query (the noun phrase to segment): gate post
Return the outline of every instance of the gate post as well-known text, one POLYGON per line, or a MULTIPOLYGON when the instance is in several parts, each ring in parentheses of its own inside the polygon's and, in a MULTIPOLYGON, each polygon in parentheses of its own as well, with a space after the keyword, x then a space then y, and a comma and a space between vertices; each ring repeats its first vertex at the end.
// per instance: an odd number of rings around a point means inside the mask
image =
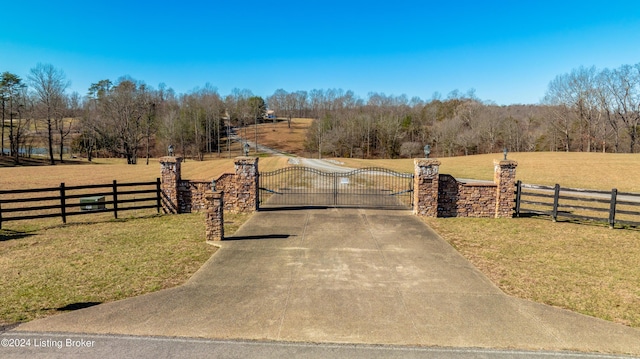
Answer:
POLYGON ((438 196, 439 174, 439 166, 441 162, 435 159, 425 159, 419 158, 414 160, 414 199, 413 214, 420 216, 431 217, 437 217, 438 211, 438 196))
POLYGON ((159 158, 159 161, 161 165, 161 187, 162 205, 164 213, 176 214, 180 213, 178 189, 179 183, 181 179, 181 166, 182 158, 180 157, 167 156, 159 158))
POLYGON ((214 191, 205 193, 206 211, 206 227, 205 231, 206 241, 220 241, 224 239, 223 197, 224 193, 221 191, 214 191))
POLYGON ((258 180, 259 173, 258 170, 258 162, 259 158, 242 156, 243 157, 236 157, 234 162, 235 166, 235 176, 237 201, 233 206, 234 210, 240 213, 244 213, 256 211, 259 205, 258 196, 259 187, 258 180))
POLYGON ((495 218, 509 218, 513 217, 513 213, 515 198, 516 172, 517 162, 512 160, 494 160, 494 182, 497 186, 495 213, 495 218))

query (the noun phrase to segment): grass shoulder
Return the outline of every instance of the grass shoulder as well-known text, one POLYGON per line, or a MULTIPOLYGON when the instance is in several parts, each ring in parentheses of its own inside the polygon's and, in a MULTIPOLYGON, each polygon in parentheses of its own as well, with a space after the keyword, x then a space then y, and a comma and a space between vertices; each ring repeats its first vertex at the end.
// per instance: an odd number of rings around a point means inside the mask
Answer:
MULTIPOLYGON (((180 285, 189 279, 211 256, 218 249, 204 242, 204 213, 168 215, 86 224, 76 224, 28 230, 0 230, 0 267, 2 271, 0 278, 0 325, 29 321, 85 305, 110 302, 180 285)), ((250 217, 246 214, 226 214, 225 232, 231 234, 250 217)))
POLYGON ((637 265, 640 260, 640 232, 633 230, 615 230, 593 225, 578 225, 570 223, 551 223, 545 220, 532 218, 524 219, 499 219, 441 218, 424 220, 438 233, 476 266, 507 294, 635 327, 640 327, 640 269, 637 265))

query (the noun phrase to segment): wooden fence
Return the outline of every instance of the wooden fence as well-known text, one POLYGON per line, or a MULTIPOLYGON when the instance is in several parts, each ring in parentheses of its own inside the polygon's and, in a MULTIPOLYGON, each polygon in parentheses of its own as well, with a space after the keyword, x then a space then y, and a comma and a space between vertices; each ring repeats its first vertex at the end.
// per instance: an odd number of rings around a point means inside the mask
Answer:
POLYGON ((77 186, 67 186, 63 183, 58 187, 15 190, 0 190, 0 229, 3 222, 54 217, 60 217, 63 223, 67 223, 67 217, 105 212, 112 212, 117 220, 119 212, 126 211, 155 208, 159 214, 161 207, 161 191, 160 178, 152 182, 118 183, 114 181, 108 184, 97 184, 77 186))
POLYGON ((614 228, 616 224, 636 226, 640 226, 640 194, 619 192, 615 188, 610 191, 604 191, 569 188, 562 188, 557 184, 553 187, 540 185, 524 184, 519 180, 516 185, 516 204, 515 213, 517 217, 524 215, 549 215, 554 222, 560 217, 608 223, 610 227, 614 228))

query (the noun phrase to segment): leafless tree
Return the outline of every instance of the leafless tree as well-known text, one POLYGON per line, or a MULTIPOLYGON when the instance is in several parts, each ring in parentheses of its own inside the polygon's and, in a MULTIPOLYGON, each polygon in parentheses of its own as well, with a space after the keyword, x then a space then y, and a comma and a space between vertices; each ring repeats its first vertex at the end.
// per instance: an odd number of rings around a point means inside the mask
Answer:
POLYGON ((640 116, 640 63, 634 66, 628 65, 624 65, 610 72, 607 84, 608 90, 613 98, 613 108, 616 115, 621 121, 625 127, 630 140, 629 147, 629 152, 634 153, 639 134, 640 116))
MULTIPOLYGON (((130 78, 122 78, 113 86, 104 86, 104 89, 97 91, 98 95, 97 99, 100 121, 96 122, 95 127, 103 143, 110 148, 113 152, 126 158, 128 164, 137 164, 138 150, 145 135, 147 115, 150 111, 150 103, 144 98, 145 85, 130 78)), ((92 86, 92 88, 101 86, 92 86)))
POLYGON ((48 147, 50 163, 55 164, 54 158, 53 145, 54 138, 53 131, 56 127, 60 128, 64 127, 63 119, 63 115, 65 107, 64 92, 68 88, 69 84, 63 71, 50 64, 42 64, 40 63, 30 70, 30 74, 28 78, 38 103, 42 110, 42 115, 46 124, 48 147))

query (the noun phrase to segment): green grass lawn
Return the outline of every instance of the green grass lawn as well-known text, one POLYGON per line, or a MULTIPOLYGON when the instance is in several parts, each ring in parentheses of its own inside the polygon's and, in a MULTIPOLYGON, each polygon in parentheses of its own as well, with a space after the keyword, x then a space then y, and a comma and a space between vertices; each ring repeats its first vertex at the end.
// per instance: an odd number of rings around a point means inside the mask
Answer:
MULTIPOLYGON (((621 191, 634 192, 640 192, 640 154, 629 154, 558 152, 529 152, 527 153, 508 153, 508 159, 517 161, 516 178, 526 183, 552 186, 557 183, 564 187, 610 190, 616 188, 621 191)), ((439 170, 441 174, 449 174, 455 177, 462 178, 485 180, 493 180, 493 160, 499 160, 503 158, 502 153, 480 155, 438 158, 441 162, 439 170)), ((374 160, 346 159, 341 158, 336 159, 345 163, 345 166, 356 167, 378 166, 404 172, 414 172, 414 159, 400 159, 390 160, 386 159, 374 160)))

